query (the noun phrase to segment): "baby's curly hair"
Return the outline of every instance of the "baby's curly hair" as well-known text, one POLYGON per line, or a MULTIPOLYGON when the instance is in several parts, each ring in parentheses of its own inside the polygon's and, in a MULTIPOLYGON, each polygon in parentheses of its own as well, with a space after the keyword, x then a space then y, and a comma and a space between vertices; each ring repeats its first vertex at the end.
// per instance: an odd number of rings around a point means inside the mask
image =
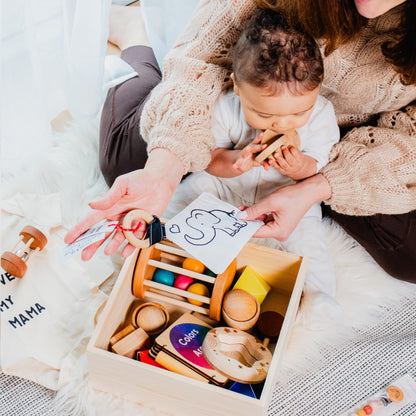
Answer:
POLYGON ((233 55, 233 70, 235 83, 246 82, 257 87, 270 88, 270 93, 274 94, 282 89, 287 88, 292 95, 301 95, 316 88, 323 82, 323 62, 320 50, 314 38, 294 27, 290 27, 283 16, 275 11, 259 8, 247 23, 244 30, 235 47, 233 55))

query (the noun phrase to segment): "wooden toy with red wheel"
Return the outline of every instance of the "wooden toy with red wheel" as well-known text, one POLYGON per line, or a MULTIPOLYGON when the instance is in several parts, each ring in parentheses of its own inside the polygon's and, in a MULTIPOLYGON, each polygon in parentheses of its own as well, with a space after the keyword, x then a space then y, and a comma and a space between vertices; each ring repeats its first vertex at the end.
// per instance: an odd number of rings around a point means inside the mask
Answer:
POLYGON ((11 251, 5 251, 1 257, 1 266, 5 271, 13 276, 21 278, 23 277, 27 270, 27 264, 31 256, 45 247, 48 241, 46 236, 38 229, 30 225, 27 225, 21 230, 19 239, 11 251))
POLYGON ((165 240, 147 248, 141 248, 133 275, 132 289, 133 295, 139 298, 148 297, 207 315, 218 322, 221 318, 221 312, 223 297, 232 284, 236 271, 237 263, 236 258, 222 274, 215 276, 205 274, 197 267, 192 271, 193 265, 202 264, 169 240, 165 240), (195 283, 186 289, 158 282, 153 276, 158 270, 166 271, 177 276, 188 276, 194 279, 195 283), (191 290, 191 286, 196 285, 195 288, 204 287, 205 283, 213 287, 211 293, 191 290))

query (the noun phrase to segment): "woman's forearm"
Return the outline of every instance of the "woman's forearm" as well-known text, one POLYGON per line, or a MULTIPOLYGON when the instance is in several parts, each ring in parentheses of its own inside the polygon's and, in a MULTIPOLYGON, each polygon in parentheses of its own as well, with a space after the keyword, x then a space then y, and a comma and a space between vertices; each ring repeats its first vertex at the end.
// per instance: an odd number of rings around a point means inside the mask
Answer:
POLYGON ((145 167, 146 170, 152 173, 155 178, 158 177, 165 183, 166 183, 173 193, 173 192, 179 184, 183 176, 186 172, 182 163, 178 157, 174 153, 167 149, 163 148, 156 148, 150 152, 145 167))
POLYGON ((327 200, 331 197, 332 193, 331 187, 327 179, 323 175, 318 173, 317 174, 297 183, 298 191, 303 193, 307 197, 311 204, 311 206, 315 203, 327 200))

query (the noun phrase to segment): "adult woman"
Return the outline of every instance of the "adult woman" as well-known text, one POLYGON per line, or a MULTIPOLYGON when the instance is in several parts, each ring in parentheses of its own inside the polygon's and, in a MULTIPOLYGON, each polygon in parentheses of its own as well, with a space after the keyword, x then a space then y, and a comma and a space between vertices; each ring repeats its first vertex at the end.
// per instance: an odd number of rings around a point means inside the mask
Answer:
MULTIPOLYGON (((330 214, 349 232, 360 241, 385 270, 399 279, 416 281, 415 229, 416 183, 415 105, 409 105, 416 97, 416 51, 413 23, 416 13, 415 1, 391 0, 319 1, 306 0, 270 2, 258 0, 259 5, 283 9, 291 19, 299 20, 312 35, 320 39, 328 55, 325 60, 325 76, 322 94, 333 102, 340 126, 347 133, 333 150, 331 162, 314 177, 276 192, 258 204, 247 209, 247 219, 262 217, 267 223, 254 236, 285 239, 311 205, 321 199, 331 206, 330 214)), ((161 215, 183 173, 205 169, 214 143, 210 130, 210 109, 221 89, 228 85, 230 52, 244 22, 256 7, 254 0, 236 2, 208 1, 201 3, 188 27, 164 62, 164 81, 155 88, 141 118, 141 132, 148 142, 149 158, 144 169, 119 177, 105 198, 91 206, 96 210, 77 225, 66 237, 67 243, 102 218, 119 218, 122 212, 132 208, 139 207, 161 215)), ((116 234, 105 250, 112 253, 124 241, 121 233, 116 234)), ((98 243, 84 251, 84 258, 89 258, 97 249, 98 243)))

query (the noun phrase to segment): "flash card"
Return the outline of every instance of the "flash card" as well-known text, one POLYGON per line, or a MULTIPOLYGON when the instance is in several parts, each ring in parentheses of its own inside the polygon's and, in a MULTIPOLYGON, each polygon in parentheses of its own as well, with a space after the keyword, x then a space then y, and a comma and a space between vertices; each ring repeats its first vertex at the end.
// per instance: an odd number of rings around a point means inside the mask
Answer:
POLYGON ((205 192, 174 217, 165 224, 166 237, 181 247, 204 264, 215 273, 219 274, 224 272, 246 243, 263 223, 259 221, 246 221, 238 219, 239 210, 230 204, 220 200, 211 194, 205 192))
POLYGON ((107 222, 106 220, 102 220, 102 221, 96 224, 84 233, 77 238, 74 242, 65 246, 62 251, 61 256, 61 262, 65 261, 74 254, 82 250, 95 242, 96 242, 105 238, 105 234, 114 231, 115 227, 118 223, 118 221, 107 222))

